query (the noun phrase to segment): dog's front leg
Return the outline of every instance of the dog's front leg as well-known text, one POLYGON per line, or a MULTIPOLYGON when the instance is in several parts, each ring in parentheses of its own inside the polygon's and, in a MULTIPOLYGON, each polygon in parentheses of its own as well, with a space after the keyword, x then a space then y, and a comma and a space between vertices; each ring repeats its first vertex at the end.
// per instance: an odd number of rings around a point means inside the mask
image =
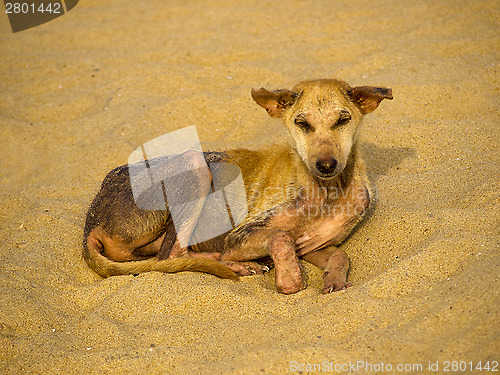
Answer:
POLYGON ((344 241, 346 237, 350 234, 365 212, 370 202, 369 190, 366 185, 358 188, 352 188, 355 194, 346 199, 339 200, 336 206, 343 208, 338 215, 326 216, 318 220, 314 223, 304 232, 303 236, 297 239, 298 256, 316 265, 325 271, 323 278, 324 282, 323 293, 328 293, 345 289, 352 285, 347 280, 347 274, 349 267, 349 259, 346 253, 335 246, 344 241))
POLYGON ((324 286, 321 293, 326 294, 331 292, 343 290, 353 285, 347 282, 347 275, 349 267, 349 259, 346 253, 342 250, 334 246, 330 246, 330 247, 303 255, 303 259, 325 270, 323 276, 324 286))
POLYGON ((349 235, 364 215, 370 203, 370 195, 368 187, 356 187, 354 186, 349 188, 351 192, 348 197, 340 199, 332 205, 325 209, 335 213, 331 215, 325 215, 314 222, 306 229, 301 237, 297 239, 297 244, 298 248, 297 253, 299 257, 319 249, 325 248, 332 245, 338 245, 344 241, 349 235))
POLYGON ((284 294, 293 294, 305 288, 300 267, 296 253, 296 247, 293 239, 287 232, 277 229, 266 228, 252 232, 247 236, 241 237, 242 231, 238 231, 240 240, 235 243, 235 238, 230 235, 226 243, 226 248, 220 259, 224 261, 246 261, 267 256, 271 256, 275 266, 275 283, 278 291, 284 294))

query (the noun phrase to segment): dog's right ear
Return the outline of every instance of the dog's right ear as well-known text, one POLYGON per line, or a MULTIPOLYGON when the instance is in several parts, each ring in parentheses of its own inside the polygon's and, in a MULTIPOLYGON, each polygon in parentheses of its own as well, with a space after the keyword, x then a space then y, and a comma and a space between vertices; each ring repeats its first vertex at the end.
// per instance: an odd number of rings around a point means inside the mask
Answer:
POLYGON ((372 112, 379 106, 380 102, 384 99, 393 100, 392 89, 388 88, 384 88, 367 86, 360 86, 352 88, 348 89, 348 94, 351 98, 359 107, 363 115, 372 112))
POLYGON ((289 90, 283 90, 269 91, 264 88, 258 89, 252 89, 251 94, 256 103, 265 109, 271 117, 281 117, 283 111, 294 103, 298 96, 298 94, 289 90))

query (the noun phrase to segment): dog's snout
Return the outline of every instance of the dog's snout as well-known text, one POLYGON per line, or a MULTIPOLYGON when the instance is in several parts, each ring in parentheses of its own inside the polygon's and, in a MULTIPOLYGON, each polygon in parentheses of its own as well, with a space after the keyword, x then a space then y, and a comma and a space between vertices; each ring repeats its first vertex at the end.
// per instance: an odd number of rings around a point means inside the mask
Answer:
POLYGON ((324 159, 320 159, 316 162, 316 166, 319 172, 324 173, 322 174, 328 175, 332 174, 334 172, 337 165, 337 160, 333 158, 326 158, 324 159))

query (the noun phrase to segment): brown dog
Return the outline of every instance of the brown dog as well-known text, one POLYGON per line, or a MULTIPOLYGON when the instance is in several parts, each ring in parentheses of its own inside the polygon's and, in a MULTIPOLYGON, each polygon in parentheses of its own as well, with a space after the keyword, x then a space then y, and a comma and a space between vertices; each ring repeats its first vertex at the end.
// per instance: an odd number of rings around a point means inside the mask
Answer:
MULTIPOLYGON (((163 173, 167 176, 179 165, 188 165, 191 172, 183 175, 182 192, 182 221, 174 227, 171 213, 167 207, 163 210, 152 210, 141 208, 133 194, 130 181, 130 166, 122 166, 109 173, 88 212, 84 235, 84 256, 89 265, 103 277, 152 271, 175 272, 190 270, 206 272, 225 278, 237 278, 236 274, 247 275, 264 272, 266 267, 250 261, 270 256, 276 269, 275 283, 278 291, 287 295, 305 288, 298 259, 302 258, 325 270, 323 293, 341 290, 349 286, 346 279, 350 261, 344 251, 336 247, 348 236, 364 214, 370 202, 370 189, 358 143, 359 125, 363 116, 376 109, 383 99, 392 99, 391 89, 364 86, 352 87, 339 80, 302 81, 291 90, 269 91, 265 89, 252 90, 252 98, 273 117, 281 117, 296 145, 276 147, 261 151, 238 150, 204 153, 189 151, 167 160, 163 173), (187 240, 194 233, 203 210, 207 210, 204 199, 213 189, 214 168, 207 168, 207 163, 230 163, 239 166, 244 182, 248 212, 247 217, 227 233, 194 245, 187 246, 187 240)), ((153 192, 144 199, 155 199, 153 192)))

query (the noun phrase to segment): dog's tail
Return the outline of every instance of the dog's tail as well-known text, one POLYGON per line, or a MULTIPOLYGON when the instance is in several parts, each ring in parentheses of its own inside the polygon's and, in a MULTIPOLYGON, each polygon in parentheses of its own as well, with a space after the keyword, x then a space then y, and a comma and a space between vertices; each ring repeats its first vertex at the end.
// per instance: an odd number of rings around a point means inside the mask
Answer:
POLYGON ((107 277, 121 275, 137 274, 151 271, 155 271, 167 273, 175 273, 185 271, 194 271, 208 273, 222 278, 235 280, 239 279, 236 273, 220 262, 206 258, 177 258, 159 261, 152 258, 138 261, 122 262, 116 262, 111 260, 104 256, 93 246, 92 241, 88 241, 88 236, 85 236, 83 246, 83 257, 91 268, 98 274, 103 277, 107 277))

